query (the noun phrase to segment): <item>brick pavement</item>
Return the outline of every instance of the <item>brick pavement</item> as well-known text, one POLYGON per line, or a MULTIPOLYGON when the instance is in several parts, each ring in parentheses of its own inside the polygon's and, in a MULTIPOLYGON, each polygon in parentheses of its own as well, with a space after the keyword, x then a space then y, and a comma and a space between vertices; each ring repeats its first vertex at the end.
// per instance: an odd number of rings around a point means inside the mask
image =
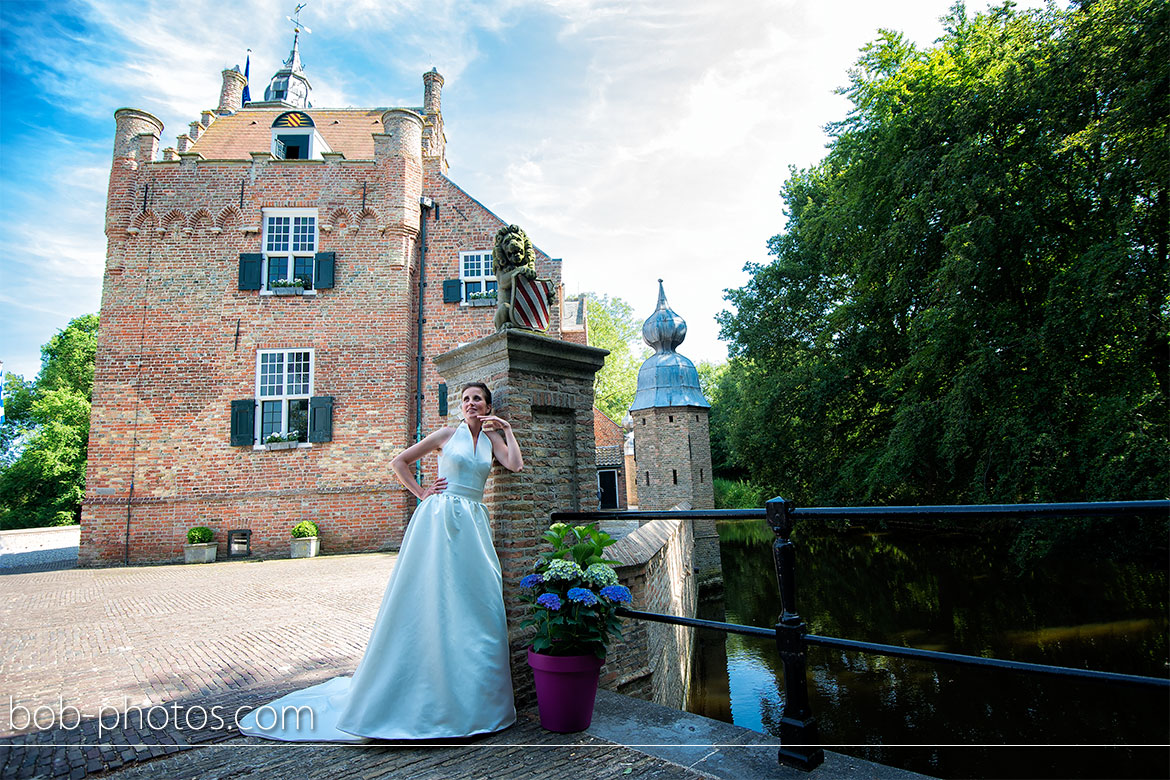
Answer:
POLYGON ((774 738, 602 690, 590 732, 560 736, 541 730, 533 710, 522 711, 517 724, 503 732, 449 746, 426 743, 384 743, 362 747, 277 744, 239 736, 232 715, 240 707, 258 706, 292 690, 353 672, 364 650, 396 555, 376 553, 293 560, 233 561, 208 565, 81 569, 0 575, 0 778, 80 778, 96 774, 128 780, 150 776, 174 778, 295 777, 318 780, 352 777, 487 778, 640 777, 654 780, 747 777, 912 780, 918 776, 828 752, 825 765, 810 775, 776 765, 774 738))
POLYGON ((65 570, 0 576, 5 597, 0 607, 0 752, 0 776, 74 777, 148 756, 157 757, 188 744, 226 739, 234 733, 232 713, 239 706, 260 704, 285 692, 353 671, 364 649, 395 555, 386 553, 293 560, 235 561, 204 565, 65 570), (75 746, 53 750, 21 748, 30 744, 75 746), (215 728, 214 714, 224 717, 224 728, 215 728), (209 723, 200 729, 203 711, 209 723))
POLYGON ((341 775, 384 776, 403 770, 420 777, 451 776, 457 764, 463 777, 504 776, 513 769, 527 776, 558 776, 545 751, 505 747, 512 744, 569 748, 573 761, 592 767, 586 776, 710 777, 585 734, 561 736, 542 731, 527 711, 515 727, 465 747, 438 750, 431 746, 349 750, 339 746, 302 750, 238 736, 232 714, 238 706, 262 704, 286 692, 354 671, 365 647, 395 555, 386 553, 289 560, 219 562, 213 565, 83 569, 0 576, 5 595, 0 612, 0 777, 76 778, 120 768, 119 776, 220 777, 253 773, 289 776, 281 767, 299 765, 298 775, 336 777, 337 766, 348 767, 341 775), (222 728, 212 718, 204 725, 204 714, 223 718, 222 728), (31 715, 38 715, 38 727, 27 725, 31 715))

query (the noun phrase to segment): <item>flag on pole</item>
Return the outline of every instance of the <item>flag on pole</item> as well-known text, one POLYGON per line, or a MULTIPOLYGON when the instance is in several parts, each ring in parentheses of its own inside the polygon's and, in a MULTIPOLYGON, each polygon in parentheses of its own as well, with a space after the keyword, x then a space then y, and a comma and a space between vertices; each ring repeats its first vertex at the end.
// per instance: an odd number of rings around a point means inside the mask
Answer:
POLYGON ((242 105, 247 105, 251 100, 249 86, 250 56, 250 50, 249 48, 244 72, 245 82, 242 95, 242 105))
POLYGON ((546 279, 531 279, 521 274, 517 274, 513 283, 513 319, 525 328, 536 331, 548 330, 550 318, 549 302, 551 290, 551 281, 546 279))

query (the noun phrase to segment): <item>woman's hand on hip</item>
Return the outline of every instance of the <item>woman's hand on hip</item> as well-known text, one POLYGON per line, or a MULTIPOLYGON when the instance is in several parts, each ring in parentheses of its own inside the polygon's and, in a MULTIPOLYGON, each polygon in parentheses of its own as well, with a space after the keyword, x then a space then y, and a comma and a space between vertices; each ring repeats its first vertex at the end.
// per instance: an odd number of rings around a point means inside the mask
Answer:
POLYGON ((424 499, 432 495, 440 494, 445 491, 447 484, 447 479, 444 477, 439 477, 432 481, 419 497, 420 500, 424 499))

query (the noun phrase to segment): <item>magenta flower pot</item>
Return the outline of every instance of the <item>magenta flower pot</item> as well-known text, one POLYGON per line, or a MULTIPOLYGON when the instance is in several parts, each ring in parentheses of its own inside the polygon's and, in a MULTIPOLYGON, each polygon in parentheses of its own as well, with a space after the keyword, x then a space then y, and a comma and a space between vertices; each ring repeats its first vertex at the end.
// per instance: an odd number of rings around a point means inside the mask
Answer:
POLYGON ((541 725, 546 730, 561 733, 579 732, 588 728, 591 723, 602 660, 593 655, 557 656, 538 654, 529 649, 528 662, 533 671, 541 725))

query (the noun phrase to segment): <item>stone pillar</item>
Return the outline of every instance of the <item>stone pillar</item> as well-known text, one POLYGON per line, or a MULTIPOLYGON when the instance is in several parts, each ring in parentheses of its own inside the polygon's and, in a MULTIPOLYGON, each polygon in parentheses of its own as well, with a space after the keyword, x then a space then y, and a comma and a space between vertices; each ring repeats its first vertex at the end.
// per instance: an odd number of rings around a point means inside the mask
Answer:
POLYGON ((518 707, 534 701, 533 678, 525 660, 529 634, 519 628, 528 608, 518 600, 518 581, 529 572, 544 544, 540 537, 550 524, 552 511, 586 511, 598 509, 593 420, 593 375, 602 367, 607 351, 513 329, 496 333, 435 357, 434 364, 455 397, 459 399, 464 383, 483 380, 492 391, 494 412, 511 423, 526 462, 523 471, 513 474, 496 464, 485 489, 485 500, 492 523, 495 545, 502 566, 504 597, 508 618, 513 677, 518 707))

